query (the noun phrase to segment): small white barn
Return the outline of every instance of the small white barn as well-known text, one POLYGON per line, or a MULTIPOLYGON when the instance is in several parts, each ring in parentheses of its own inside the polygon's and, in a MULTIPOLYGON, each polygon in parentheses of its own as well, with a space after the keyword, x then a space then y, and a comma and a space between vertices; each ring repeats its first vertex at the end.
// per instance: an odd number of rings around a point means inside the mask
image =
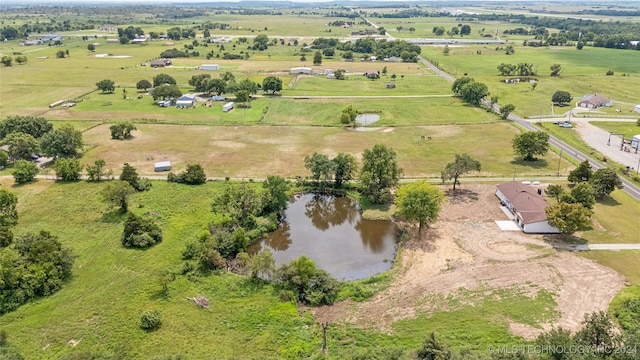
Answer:
POLYGON ((547 220, 545 210, 550 205, 538 192, 535 188, 529 185, 519 183, 514 181, 496 186, 496 196, 501 200, 501 205, 506 207, 513 215, 515 223, 526 233, 561 233, 558 229, 550 225, 547 220))
POLYGON ((234 108, 234 102, 227 102, 227 103, 223 105, 223 112, 228 112, 232 109, 234 108))
POLYGON ((155 172, 170 171, 171 169, 171 165, 170 161, 163 161, 161 162, 156 162, 154 165, 154 170, 155 172))
POLYGON ((108 43, 116 44, 119 43, 119 39, 107 38, 106 41, 108 43))
POLYGON ((202 64, 199 68, 200 70, 211 71, 216 71, 220 70, 220 65, 218 64, 202 64))
POLYGON ((310 74, 312 73, 312 69, 307 67, 294 67, 296 68, 291 68, 290 71, 291 74, 310 74))
POLYGON ((635 112, 640 113, 640 105, 635 105, 634 110, 635 112))
POLYGON ((640 134, 636 135, 634 135, 631 140, 631 147, 635 149, 640 150, 640 134))
POLYGON ((187 108, 194 107, 196 103, 196 98, 193 96, 188 95, 184 95, 177 99, 176 103, 176 107, 181 108, 187 108))

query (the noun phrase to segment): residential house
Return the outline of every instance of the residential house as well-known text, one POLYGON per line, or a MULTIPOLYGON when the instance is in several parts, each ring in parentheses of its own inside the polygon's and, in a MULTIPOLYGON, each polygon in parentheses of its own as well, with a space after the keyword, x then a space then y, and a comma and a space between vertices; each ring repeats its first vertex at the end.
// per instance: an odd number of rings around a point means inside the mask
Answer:
POLYGON ((512 214, 517 225, 526 233, 559 233, 559 230, 548 223, 545 210, 550 204, 541 196, 541 189, 537 189, 530 185, 519 183, 514 181, 509 183, 501 184, 496 186, 496 196, 501 200, 501 205, 506 207, 512 214))
POLYGON ((584 95, 578 103, 578 107, 587 108, 598 108, 604 106, 609 107, 613 105, 613 101, 601 94, 588 94, 584 95))

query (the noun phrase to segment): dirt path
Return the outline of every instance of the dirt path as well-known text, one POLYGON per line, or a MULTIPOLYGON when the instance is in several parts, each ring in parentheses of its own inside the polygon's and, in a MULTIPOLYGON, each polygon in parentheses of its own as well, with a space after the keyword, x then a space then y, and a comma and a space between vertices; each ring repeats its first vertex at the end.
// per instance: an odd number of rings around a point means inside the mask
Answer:
POLYGON ((361 303, 346 301, 331 306, 311 310, 319 321, 346 322, 362 327, 374 327, 389 332, 394 321, 447 308, 432 299, 445 296, 459 296, 461 290, 475 291, 508 288, 530 289, 528 296, 535 296, 539 289, 544 289, 554 294, 559 316, 554 323, 541 324, 541 329, 522 324, 512 323, 510 329, 514 334, 532 338, 555 325, 576 331, 585 313, 607 309, 609 303, 618 291, 624 287, 624 279, 613 270, 568 252, 558 252, 540 238, 515 231, 500 231, 494 221, 506 219, 494 195, 494 185, 465 185, 462 194, 455 198, 450 197, 441 214, 440 219, 429 231, 422 241, 412 240, 405 246, 398 272, 389 288, 368 301, 361 303))

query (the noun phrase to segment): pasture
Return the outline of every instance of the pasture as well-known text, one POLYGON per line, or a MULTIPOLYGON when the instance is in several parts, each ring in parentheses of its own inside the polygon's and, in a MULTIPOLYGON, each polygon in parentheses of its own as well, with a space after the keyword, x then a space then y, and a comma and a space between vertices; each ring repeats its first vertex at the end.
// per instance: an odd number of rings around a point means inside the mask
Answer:
MULTIPOLYGON (((110 139, 108 125, 97 126, 84 133, 85 142, 94 145, 81 160, 86 164, 102 158, 117 174, 123 162, 127 162, 138 168, 139 173, 153 175, 153 163, 157 161, 170 160, 174 166, 174 171, 181 171, 189 163, 200 163, 209 177, 235 177, 260 179, 270 175, 278 175, 291 178, 298 176, 304 177, 310 175, 304 167, 304 157, 316 151, 333 157, 342 151, 360 158, 363 150, 381 142, 397 151, 399 164, 404 170, 404 176, 409 178, 438 177, 447 163, 453 161, 456 154, 465 152, 482 162, 482 171, 478 176, 510 176, 514 174, 520 177, 555 176, 558 165, 558 155, 552 152, 537 162, 524 162, 510 151, 512 137, 519 131, 505 122, 486 125, 480 124, 383 128, 373 131, 356 132, 338 127, 290 126, 231 126, 221 127, 139 124, 133 140, 119 141, 110 139), (432 140, 423 140, 420 136, 430 136, 432 140), (485 136, 489 128, 492 136, 485 136)), ((574 165, 561 160, 561 173, 567 174, 574 165)))
MULTIPOLYGON (((499 104, 516 104, 515 113, 523 117, 551 116, 551 97, 556 90, 568 91, 577 102, 584 94, 600 93, 617 102, 632 103, 636 101, 636 89, 640 87, 640 69, 637 65, 638 51, 620 50, 586 47, 580 51, 572 47, 560 47, 534 48, 515 45, 515 55, 506 55, 503 50, 496 50, 496 46, 452 46, 449 55, 444 55, 441 47, 423 47, 423 57, 436 61, 443 70, 458 76, 465 74, 487 85, 491 94, 499 96, 499 104), (502 80, 516 76, 505 77, 500 75, 496 67, 502 63, 517 64, 522 62, 533 63, 537 73, 538 85, 534 90, 530 83, 507 84, 502 80), (563 69, 559 77, 549 77, 550 66, 556 63, 561 64, 563 69), (613 70, 614 76, 605 75, 608 70, 613 70), (616 62, 611 61, 611 56, 615 56, 616 62)), ((622 106, 626 115, 632 115, 628 106, 614 103, 615 108, 622 106)))

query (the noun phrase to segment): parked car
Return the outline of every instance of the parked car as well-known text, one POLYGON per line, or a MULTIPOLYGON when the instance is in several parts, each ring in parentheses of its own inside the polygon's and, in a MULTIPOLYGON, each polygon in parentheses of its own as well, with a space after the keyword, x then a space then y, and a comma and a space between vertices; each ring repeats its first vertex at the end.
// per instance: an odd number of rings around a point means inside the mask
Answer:
POLYGON ((565 128, 571 128, 573 127, 571 123, 567 122, 563 122, 565 123, 560 123, 559 126, 565 128))

